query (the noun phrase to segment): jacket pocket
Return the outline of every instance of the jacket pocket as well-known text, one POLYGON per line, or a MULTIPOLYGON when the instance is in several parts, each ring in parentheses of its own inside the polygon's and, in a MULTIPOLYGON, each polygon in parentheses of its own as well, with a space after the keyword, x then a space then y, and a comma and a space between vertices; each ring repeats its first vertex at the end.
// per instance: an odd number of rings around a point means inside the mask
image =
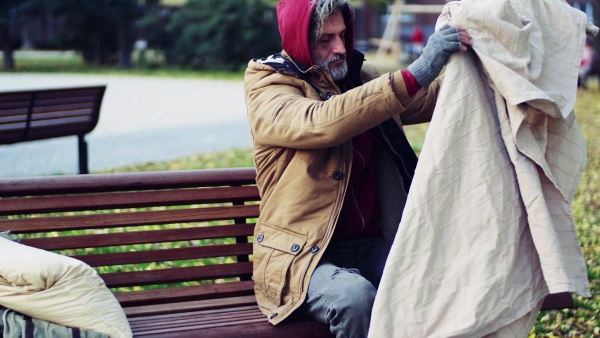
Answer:
POLYGON ((258 288, 270 299, 278 306, 282 304, 282 293, 290 277, 288 276, 291 264, 297 256, 302 250, 307 240, 306 236, 263 223, 261 226, 254 239, 255 282, 258 288))

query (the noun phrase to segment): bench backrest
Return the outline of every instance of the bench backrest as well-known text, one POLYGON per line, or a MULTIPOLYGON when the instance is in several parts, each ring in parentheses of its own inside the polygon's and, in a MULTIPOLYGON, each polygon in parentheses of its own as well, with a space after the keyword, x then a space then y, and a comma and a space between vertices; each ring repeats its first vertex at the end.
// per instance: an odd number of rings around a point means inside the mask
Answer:
POLYGON ((7 92, 0 93, 0 144, 7 144, 58 137, 87 134, 95 128, 99 118, 99 111, 106 86, 87 87, 43 90, 34 90, 7 92))
MULTIPOLYGON (((255 184, 255 170, 251 168, 132 173, 0 179, 0 224, 0 231, 11 231, 25 244, 74 257, 96 268, 124 307, 253 295, 252 266, 250 259, 253 244, 248 242, 253 234, 254 220, 259 215, 259 194, 255 184)), ((135 311, 129 311, 128 316, 135 316, 135 311)))

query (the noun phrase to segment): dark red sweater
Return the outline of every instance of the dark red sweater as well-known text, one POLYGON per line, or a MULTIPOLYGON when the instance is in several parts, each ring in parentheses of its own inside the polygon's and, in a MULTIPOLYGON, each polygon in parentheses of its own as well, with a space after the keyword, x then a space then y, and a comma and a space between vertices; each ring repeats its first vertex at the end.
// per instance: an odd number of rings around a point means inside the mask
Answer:
MULTIPOLYGON (((376 140, 376 133, 374 128, 352 138, 353 148, 353 156, 352 169, 344 202, 332 240, 357 239, 371 237, 381 237, 382 231, 377 223, 381 216, 380 206, 378 197, 376 177, 377 169, 374 157, 376 140)), ((402 73, 410 97, 414 96, 421 87, 409 71, 405 70, 402 73)))

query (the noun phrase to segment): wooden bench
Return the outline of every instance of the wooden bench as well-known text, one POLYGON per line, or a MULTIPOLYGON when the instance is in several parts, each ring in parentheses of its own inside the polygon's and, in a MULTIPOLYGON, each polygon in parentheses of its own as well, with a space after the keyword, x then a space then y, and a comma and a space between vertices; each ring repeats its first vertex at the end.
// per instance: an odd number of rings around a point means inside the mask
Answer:
MULTIPOLYGON (((0 231, 10 231, 20 237, 23 244, 57 252, 77 258, 96 268, 125 310, 135 336, 194 337, 331 337, 328 327, 295 314, 277 326, 272 326, 258 309, 253 292, 251 253, 254 224, 259 214, 258 202, 260 198, 255 182, 254 168, 59 176, 0 179, 0 231)), ((567 293, 547 298, 546 308, 572 306, 572 297, 567 293)))
POLYGON ((99 112, 106 86, 97 86, 93 87, 67 88, 62 89, 17 91, 0 93, 0 144, 8 144, 67 136, 78 136, 79 171, 82 174, 89 173, 88 166, 88 147, 84 136, 95 128, 99 119, 99 112))

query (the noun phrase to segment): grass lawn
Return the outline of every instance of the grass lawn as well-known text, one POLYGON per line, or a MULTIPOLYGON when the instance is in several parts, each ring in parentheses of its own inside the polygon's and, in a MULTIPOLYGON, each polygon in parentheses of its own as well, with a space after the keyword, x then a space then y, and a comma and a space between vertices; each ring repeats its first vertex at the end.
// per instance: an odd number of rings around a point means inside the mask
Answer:
POLYGON ((227 80, 239 80, 243 78, 243 70, 235 72, 208 70, 195 70, 176 67, 157 63, 157 67, 137 67, 134 60, 134 67, 130 69, 120 69, 113 66, 92 66, 84 64, 83 60, 78 54, 71 52, 38 52, 33 51, 17 54, 15 57, 15 72, 20 73, 71 73, 84 74, 107 75, 128 75, 187 78, 201 78, 227 80))

